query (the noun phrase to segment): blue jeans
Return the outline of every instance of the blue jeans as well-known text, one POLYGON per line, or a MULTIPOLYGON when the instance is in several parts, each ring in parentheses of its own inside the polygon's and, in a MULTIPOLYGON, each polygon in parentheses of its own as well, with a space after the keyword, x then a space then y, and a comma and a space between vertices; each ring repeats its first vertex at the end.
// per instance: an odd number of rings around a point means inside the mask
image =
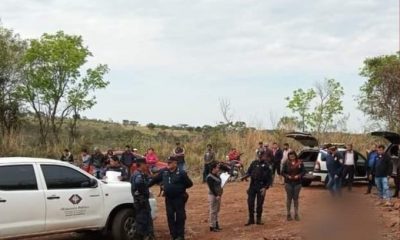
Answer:
POLYGON ((186 171, 186 166, 185 162, 178 162, 177 166, 180 171, 186 171))
POLYGON ((334 174, 329 174, 329 181, 327 185, 328 190, 331 192, 332 196, 340 196, 341 194, 341 177, 334 176, 336 175, 334 174))
POLYGON ((375 177, 375 183, 377 187, 379 196, 382 199, 389 199, 391 198, 389 189, 388 178, 386 177, 375 177))

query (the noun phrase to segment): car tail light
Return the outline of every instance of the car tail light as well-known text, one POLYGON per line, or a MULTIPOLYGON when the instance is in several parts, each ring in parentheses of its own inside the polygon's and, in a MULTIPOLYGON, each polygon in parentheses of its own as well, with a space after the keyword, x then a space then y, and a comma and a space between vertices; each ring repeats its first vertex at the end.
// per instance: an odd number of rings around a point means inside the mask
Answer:
POLYGON ((314 169, 314 171, 318 172, 319 171, 321 170, 321 167, 319 162, 316 162, 314 169))

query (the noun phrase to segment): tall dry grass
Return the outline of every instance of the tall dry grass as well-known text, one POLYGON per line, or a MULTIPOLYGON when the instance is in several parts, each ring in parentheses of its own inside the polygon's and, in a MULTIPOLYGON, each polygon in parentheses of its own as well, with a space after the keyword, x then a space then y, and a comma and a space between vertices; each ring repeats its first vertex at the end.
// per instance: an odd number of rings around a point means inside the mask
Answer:
MULTIPOLYGON (((286 133, 282 130, 270 131, 248 130, 244 132, 232 132, 224 133, 220 132, 202 133, 198 133, 182 131, 163 131, 158 129, 152 130, 142 127, 126 127, 119 124, 101 122, 83 121, 80 125, 80 135, 75 144, 68 146, 67 136, 64 132, 61 143, 55 144, 50 141, 47 146, 42 146, 38 145, 38 136, 35 128, 35 124, 31 123, 28 127, 21 129, 21 133, 12 135, 7 141, 3 139, 0 144, 0 156, 15 156, 40 157, 58 159, 61 155, 64 148, 70 148, 74 155, 76 160, 79 161, 81 149, 86 148, 90 151, 97 147, 105 151, 109 149, 120 150, 127 144, 139 149, 139 152, 144 154, 147 148, 152 147, 155 149, 161 160, 166 159, 171 153, 176 141, 180 141, 184 146, 186 150, 186 158, 189 169, 192 176, 199 177, 203 166, 203 157, 207 144, 213 144, 216 154, 218 160, 224 161, 227 154, 230 148, 235 147, 243 153, 243 160, 246 166, 255 158, 255 151, 259 141, 271 144, 274 142, 281 144, 288 142, 293 150, 300 150, 301 146, 294 141, 285 137, 286 133)), ((330 142, 339 143, 353 143, 355 149, 364 154, 373 142, 385 142, 381 139, 375 139, 366 134, 332 133, 316 135, 321 144, 330 142)))

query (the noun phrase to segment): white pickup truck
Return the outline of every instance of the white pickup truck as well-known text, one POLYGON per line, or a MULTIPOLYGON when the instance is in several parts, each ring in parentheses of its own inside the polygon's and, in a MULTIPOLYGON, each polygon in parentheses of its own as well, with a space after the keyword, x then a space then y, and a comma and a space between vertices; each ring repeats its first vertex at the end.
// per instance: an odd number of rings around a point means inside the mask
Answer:
MULTIPOLYGON (((71 164, 55 160, 17 157, 19 158, 0 158, 0 239, 17 238, 28 236, 45 235, 57 233, 93 230, 101 230, 107 232, 116 240, 123 240, 132 239, 135 231, 133 203, 129 182, 120 182, 108 183, 97 179, 71 164)), ((152 218, 156 217, 157 207, 155 197, 149 199, 152 210, 152 218)))

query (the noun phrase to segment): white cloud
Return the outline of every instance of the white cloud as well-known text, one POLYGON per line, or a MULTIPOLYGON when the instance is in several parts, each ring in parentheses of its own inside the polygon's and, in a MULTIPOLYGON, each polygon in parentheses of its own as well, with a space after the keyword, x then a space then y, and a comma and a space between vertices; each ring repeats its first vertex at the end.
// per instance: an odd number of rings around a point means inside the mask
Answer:
MULTIPOLYGON (((81 34, 95 56, 93 61, 109 64, 111 68, 112 84, 107 92, 107 96, 99 95, 99 105, 88 115, 101 117, 100 110, 110 105, 106 97, 116 96, 114 104, 123 105, 124 99, 129 99, 131 92, 126 89, 127 85, 133 86, 138 96, 144 97, 149 88, 159 94, 146 104, 156 111, 162 112, 178 99, 165 100, 164 93, 181 89, 180 97, 197 105, 195 110, 185 107, 182 114, 156 117, 149 113, 148 107, 137 107, 135 111, 115 110, 113 116, 118 119, 138 114, 142 121, 179 122, 185 121, 195 124, 201 124, 219 118, 218 111, 214 110, 207 116, 195 116, 195 112, 206 112, 212 103, 226 92, 237 103, 240 119, 247 119, 251 116, 261 116, 268 112, 268 106, 263 110, 250 107, 265 98, 265 102, 276 102, 271 108, 283 115, 286 111, 282 95, 287 96, 294 89, 300 87, 311 87, 312 83, 325 77, 335 77, 344 83, 347 94, 346 111, 353 113, 356 105, 349 94, 355 92, 362 81, 357 75, 364 57, 397 52, 398 31, 397 8, 390 2, 375 0, 331 0, 309 1, 286 0, 276 1, 250 0, 205 0, 111 1, 69 1, 65 0, 47 1, 4 0, 0 6, 3 24, 14 29, 25 37, 38 37, 44 32, 54 32, 61 29, 68 33, 81 34), (288 82, 292 77, 294 81, 288 86, 281 86, 280 82, 288 82), (208 96, 192 94, 193 92, 208 92, 208 96), (262 97, 263 88, 268 89, 262 97), (183 115, 184 120, 177 119, 183 115), (254 91, 254 86, 260 87, 254 91), (254 97, 254 93, 261 96, 254 97)), ((356 113, 351 121, 354 126, 361 114, 356 113)))

